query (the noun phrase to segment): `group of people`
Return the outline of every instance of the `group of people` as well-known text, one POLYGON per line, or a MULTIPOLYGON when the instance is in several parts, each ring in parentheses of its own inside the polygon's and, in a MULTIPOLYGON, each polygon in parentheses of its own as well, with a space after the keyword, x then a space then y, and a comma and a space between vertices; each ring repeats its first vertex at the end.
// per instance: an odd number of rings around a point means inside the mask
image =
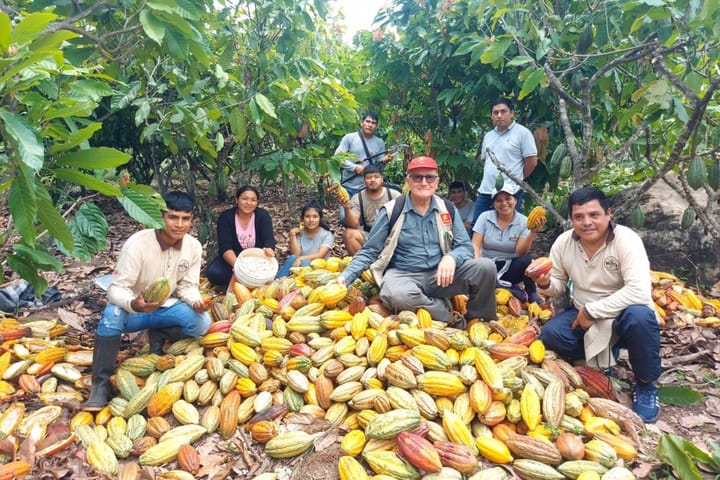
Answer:
MULTIPOLYGON (((571 305, 543 325, 540 337, 547 348, 566 358, 606 369, 614 365, 619 348, 626 348, 637 381, 633 390, 633 410, 647 422, 654 422, 659 412, 655 382, 660 375, 659 328, 651 295, 650 266, 641 238, 629 228, 614 224, 606 196, 596 187, 583 187, 570 194, 568 204, 572 229, 560 235, 551 248, 552 271, 527 278, 524 271, 532 259, 528 251, 544 222, 528 231, 526 217, 519 212, 523 199, 522 189, 486 158, 489 152, 516 177, 524 180, 536 166, 536 152, 530 131, 513 121, 513 107, 509 100, 499 99, 490 108, 495 127, 483 140, 484 171, 472 220, 451 202, 437 195, 440 176, 437 161, 425 155, 411 159, 406 170, 407 194, 385 187, 382 177, 384 143, 373 141, 377 115, 364 116, 359 131, 345 136, 340 147, 356 152, 358 161, 343 165, 343 178, 357 187, 342 209, 347 227, 343 236, 353 259, 334 281, 349 286, 368 268, 373 273, 383 303, 392 311, 427 309, 433 319, 461 329, 473 319, 496 320, 495 287, 519 288, 528 302, 570 293, 571 305), (453 310, 451 299, 460 293, 469 296, 464 315, 453 310), (505 176, 502 188, 496 188, 496 176, 505 176)), ((85 408, 98 410, 107 404, 111 391, 109 378, 114 370, 121 333, 149 329, 150 351, 161 354, 164 341, 203 335, 211 322, 199 290, 202 246, 188 233, 193 215, 193 200, 181 191, 165 194, 164 229, 138 231, 124 245, 108 291, 108 302, 96 334, 92 391, 85 408), (161 275, 169 279, 171 296, 163 303, 146 303, 142 295, 150 282, 161 275)), ((218 221, 219 256, 208 265, 207 276, 212 283, 226 286, 232 275, 232 265, 243 248, 258 247, 274 257, 275 240, 269 214, 259 206, 258 190, 248 186, 238 189, 237 205, 221 214, 218 221)), ((333 236, 323 219, 323 208, 311 202, 302 209, 302 227, 289 230, 289 257, 278 275, 288 274, 290 268, 329 255, 333 236)), ((450 187, 450 198, 458 197, 455 183, 450 187)))

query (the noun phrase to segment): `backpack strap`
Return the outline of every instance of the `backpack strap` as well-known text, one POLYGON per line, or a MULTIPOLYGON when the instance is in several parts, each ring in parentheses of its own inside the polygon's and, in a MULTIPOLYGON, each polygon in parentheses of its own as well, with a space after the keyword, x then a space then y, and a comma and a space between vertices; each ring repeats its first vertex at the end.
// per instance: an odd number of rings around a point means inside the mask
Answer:
MULTIPOLYGON (((401 195, 397 197, 390 216, 389 221, 389 229, 391 231, 403 209, 405 202, 406 195, 401 195)), ((446 198, 442 198, 445 203, 446 209, 450 214, 452 220, 454 221, 455 212, 455 208, 452 202, 446 198)))
POLYGON ((363 192, 366 190, 363 188, 358 191, 359 202, 360 214, 360 223, 363 227, 363 229, 366 229, 364 211, 363 196, 363 192))
POLYGON ((363 160, 369 160, 371 156, 361 130, 358 130, 358 135, 362 143, 366 156, 367 157, 363 160))

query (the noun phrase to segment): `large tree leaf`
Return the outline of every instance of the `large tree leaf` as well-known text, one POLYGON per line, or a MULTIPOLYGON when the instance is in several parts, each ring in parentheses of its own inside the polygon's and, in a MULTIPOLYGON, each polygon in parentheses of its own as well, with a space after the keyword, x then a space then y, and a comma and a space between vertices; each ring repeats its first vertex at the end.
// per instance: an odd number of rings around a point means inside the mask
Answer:
POLYGON ((121 110, 125 108, 131 104, 137 97, 138 91, 139 93, 142 84, 138 81, 134 81, 136 82, 131 82, 127 91, 123 93, 114 95, 111 98, 111 108, 114 112, 116 110, 121 110))
POLYGON ((93 147, 68 153, 56 159, 55 163, 59 165, 92 170, 98 169, 115 168, 130 162, 131 155, 113 148, 105 147, 93 147))
POLYGON ((72 250, 74 243, 73 237, 64 220, 58 211, 44 185, 40 182, 36 182, 35 190, 36 194, 38 210, 37 211, 37 216, 42 225, 46 228, 50 235, 63 245, 67 250, 72 250))
POLYGON ((56 14, 48 12, 35 12, 24 17, 15 27, 11 35, 11 42, 20 45, 33 40, 41 35, 49 23, 53 21, 58 17, 56 14))
POLYGON ((12 28, 12 24, 8 15, 4 12, 0 11, 0 49, 2 52, 6 52, 10 44, 11 32, 12 28))
POLYGON ((3 128, 8 140, 16 150, 19 160, 28 167, 36 171, 43 167, 44 150, 32 126, 26 119, 4 109, 0 107, 0 118, 4 123, 3 128))
POLYGON ((664 386, 658 388, 659 402, 666 404, 679 406, 694 404, 703 401, 703 394, 688 387, 676 386, 664 386))
POLYGON ((175 28, 168 27, 167 26, 164 41, 164 45, 175 59, 185 61, 188 57, 188 41, 185 35, 175 28))
POLYGON ((51 154, 55 154, 61 152, 70 150, 89 140, 96 132, 102 128, 102 124, 100 122, 96 122, 74 132, 66 142, 60 143, 56 143, 50 147, 49 152, 51 154))
POLYGON ((11 270, 32 285, 37 295, 42 295, 48 288, 47 282, 43 277, 38 274, 38 265, 26 256, 25 252, 16 253, 14 252, 7 256, 7 263, 11 270))
POLYGON ((56 118, 65 118, 77 116, 78 117, 87 117, 92 114, 96 106, 95 102, 85 101, 75 101, 67 99, 68 104, 63 104, 59 103, 54 105, 44 112, 43 116, 45 120, 52 120, 56 118))
POLYGON ((121 191, 116 187, 96 177, 71 169, 59 168, 51 170, 57 178, 79 185, 85 186, 87 188, 98 192, 104 195, 117 197, 122 195, 121 191))
POLYGON ((266 114, 273 118, 277 118, 277 115, 275 111, 275 108, 271 101, 263 94, 258 92, 254 97, 257 104, 266 114))
POLYGON ((30 50, 37 51, 55 49, 60 49, 63 43, 69 40, 80 37, 79 33, 72 32, 68 30, 62 30, 46 35, 44 35, 32 42, 30 46, 30 50))
POLYGON ((71 90, 83 96, 86 96, 90 98, 94 101, 99 101, 104 97, 112 95, 114 91, 106 82, 92 79, 81 79, 73 82, 69 85, 71 90))
POLYGON ((34 227, 34 222, 37 211, 36 199, 34 189, 34 181, 28 177, 25 169, 16 169, 16 176, 11 188, 8 199, 8 206, 16 229, 20 234, 26 244, 31 245, 35 245, 36 241, 36 231, 34 227))
POLYGON ((139 16, 141 24, 147 36, 161 46, 165 33, 165 26, 160 20, 156 18, 152 11, 147 10, 143 10, 139 16))
POLYGON ((148 227, 157 228, 164 228, 164 223, 162 219, 162 213, 156 204, 143 195, 129 188, 124 188, 121 192, 125 195, 118 198, 119 201, 130 216, 137 221, 148 227))
POLYGON ((70 221, 68 225, 74 240, 74 249, 70 251, 64 248, 63 245, 57 244, 58 248, 67 255, 82 259, 87 261, 91 259, 93 255, 105 248, 108 230, 107 220, 101 210, 95 205, 91 203, 84 203, 77 211, 75 215, 70 221))
POLYGON ((682 441, 678 438, 670 434, 666 434, 661 437, 658 444, 657 455, 658 459, 672 466, 681 478, 685 480, 701 480, 702 476, 697 467, 693 462, 688 453, 684 451, 682 441))

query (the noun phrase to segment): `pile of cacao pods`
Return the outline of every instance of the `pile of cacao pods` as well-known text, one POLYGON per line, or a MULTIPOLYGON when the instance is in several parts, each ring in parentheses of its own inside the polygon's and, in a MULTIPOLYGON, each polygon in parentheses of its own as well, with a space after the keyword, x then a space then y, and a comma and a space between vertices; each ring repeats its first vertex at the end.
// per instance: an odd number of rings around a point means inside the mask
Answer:
POLYGON ((652 296, 655 303, 655 307, 662 325, 680 328, 696 325, 700 327, 720 327, 720 299, 714 298, 708 298, 689 288, 675 276, 669 273, 657 271, 651 271, 651 278, 653 286, 652 296))
MULTIPOLYGON (((631 410, 614 401, 615 391, 607 377, 590 368, 571 366, 543 348, 534 319, 546 320, 551 312, 535 304, 522 305, 503 288, 494 292, 498 305, 498 321, 472 320, 465 331, 448 328, 423 310, 392 315, 370 296, 377 291, 368 272, 347 289, 332 281, 350 259, 333 258, 295 269, 292 276, 251 291, 238 284, 210 303, 214 322, 205 337, 176 342, 161 356, 145 353, 122 362, 112 379, 117 395, 96 415, 80 411, 68 425, 59 425, 63 404, 78 404, 88 392, 91 352, 62 344, 63 327, 49 324, 24 324, 7 318, 0 323, 0 330, 7 332, 0 357, 0 398, 4 404, 0 420, 0 459, 15 477, 25 476, 32 466, 12 457, 24 440, 31 437, 38 447, 37 457, 82 448, 87 462, 104 475, 125 479, 140 478, 140 466, 158 466, 156 478, 191 479, 203 463, 193 444, 208 434, 230 440, 242 427, 270 458, 287 459, 309 452, 318 435, 285 428, 284 417, 299 412, 322 418, 345 433, 340 447, 344 455, 337 468, 341 479, 510 479, 506 466, 525 479, 603 478, 607 480, 635 478, 623 465, 638 456, 637 430, 644 426, 631 410), (37 398, 46 406, 29 412, 24 404, 37 398)), ((466 299, 457 297, 454 306, 461 311, 466 299)))

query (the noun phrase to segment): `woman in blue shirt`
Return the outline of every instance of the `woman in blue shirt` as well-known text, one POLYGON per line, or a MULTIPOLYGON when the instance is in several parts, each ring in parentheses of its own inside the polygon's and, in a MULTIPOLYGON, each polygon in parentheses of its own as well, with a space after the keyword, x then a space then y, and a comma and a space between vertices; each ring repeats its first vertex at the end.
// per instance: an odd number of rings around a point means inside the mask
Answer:
POLYGON ((476 258, 485 257, 495 261, 498 273, 498 283, 502 286, 508 288, 522 300, 539 303, 543 301, 537 293, 535 283, 523 274, 533 258, 529 253, 530 248, 538 233, 546 223, 544 218, 538 222, 538 226, 532 230, 527 229, 527 217, 515 210, 517 202, 515 194, 518 190, 516 185, 509 184, 498 190, 493 190, 491 197, 494 209, 481 213, 473 227, 472 241, 476 258), (524 287, 524 291, 519 288, 521 283, 524 287))
POLYGON ((334 242, 334 234, 324 220, 322 207, 316 202, 310 202, 303 207, 301 215, 302 226, 291 229, 289 233, 289 248, 290 254, 278 273, 276 278, 281 278, 289 275, 291 267, 310 265, 311 260, 318 258, 328 258, 334 242))

